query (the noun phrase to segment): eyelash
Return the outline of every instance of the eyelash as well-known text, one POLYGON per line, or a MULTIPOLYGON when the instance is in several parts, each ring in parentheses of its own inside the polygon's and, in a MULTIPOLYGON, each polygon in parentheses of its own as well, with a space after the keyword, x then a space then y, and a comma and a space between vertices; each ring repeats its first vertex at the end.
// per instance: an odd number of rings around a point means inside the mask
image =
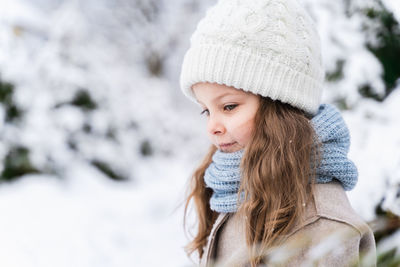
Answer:
MULTIPOLYGON (((226 107, 234 107, 229 110, 230 111, 234 109, 239 105, 236 104, 232 104, 224 106, 224 110, 226 107)), ((206 112, 208 112, 208 110, 206 109, 204 110, 199 114, 202 115, 206 112)))

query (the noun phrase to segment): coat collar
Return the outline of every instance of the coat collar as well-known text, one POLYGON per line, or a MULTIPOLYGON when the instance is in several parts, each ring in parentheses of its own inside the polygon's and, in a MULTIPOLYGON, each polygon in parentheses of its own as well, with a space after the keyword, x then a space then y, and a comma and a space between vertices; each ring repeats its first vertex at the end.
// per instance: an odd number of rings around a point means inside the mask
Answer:
POLYGON ((200 264, 200 266, 206 266, 211 262, 215 255, 216 249, 216 243, 215 241, 218 231, 228 218, 229 217, 229 213, 220 213, 217 218, 213 226, 208 238, 207 244, 204 251, 200 264))

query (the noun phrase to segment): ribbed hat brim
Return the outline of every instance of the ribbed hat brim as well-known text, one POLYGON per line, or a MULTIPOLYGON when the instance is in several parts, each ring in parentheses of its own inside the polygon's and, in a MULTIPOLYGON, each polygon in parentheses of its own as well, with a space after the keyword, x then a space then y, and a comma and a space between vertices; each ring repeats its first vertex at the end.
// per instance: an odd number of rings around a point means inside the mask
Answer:
POLYGON ((181 89, 185 95, 195 102, 197 102, 191 87, 196 83, 201 82, 206 82, 222 84, 265 96, 275 100, 290 104, 313 115, 317 112, 321 99, 322 87, 322 74, 321 70, 311 76, 306 75, 302 72, 297 71, 278 61, 272 52, 267 54, 259 55, 254 53, 241 47, 213 44, 203 44, 192 46, 186 53, 183 61, 180 79, 181 89), (321 77, 321 79, 317 80, 311 77, 321 77))

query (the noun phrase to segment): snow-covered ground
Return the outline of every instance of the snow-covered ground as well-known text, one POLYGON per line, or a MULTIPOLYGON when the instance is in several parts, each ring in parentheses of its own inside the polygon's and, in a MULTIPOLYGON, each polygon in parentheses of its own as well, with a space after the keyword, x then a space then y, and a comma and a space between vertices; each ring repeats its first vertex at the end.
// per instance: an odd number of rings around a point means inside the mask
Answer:
MULTIPOLYGON (((180 64, 197 21, 213 1, 199 1, 177 0, 172 1, 88 0, 0 0, 0 80, 15 84, 14 100, 19 107, 26 111, 20 123, 5 123, 6 110, 0 104, 0 163, 11 148, 17 145, 29 148, 32 164, 42 170, 51 170, 43 174, 28 175, 11 183, 0 183, 0 266, 32 267, 63 266, 119 266, 193 266, 182 250, 187 241, 183 229, 183 202, 188 178, 205 153, 208 143, 198 108, 181 94, 178 84, 180 64), (88 92, 98 106, 95 110, 86 111, 67 103, 81 90, 88 92), (116 169, 128 181, 114 182, 89 163, 93 160, 101 160, 116 169), (161 75, 149 75, 146 63, 157 62, 158 56, 163 62, 161 75), (151 156, 143 156, 140 152, 145 142, 150 146, 151 156), (139 4, 146 12, 139 12, 139 4), (153 55, 156 61, 148 60, 153 55), (88 124, 91 130, 84 131, 88 124), (70 142, 77 148, 71 149, 70 142)), ((374 220, 374 208, 385 195, 384 207, 400 215, 400 200, 396 196, 400 181, 400 104, 400 86, 382 103, 361 98, 356 87, 364 82, 372 83, 377 93, 382 93, 383 85, 380 76, 382 69, 377 59, 363 46, 365 37, 360 33, 360 18, 347 19, 343 13, 343 1, 328 1, 302 0, 318 24, 323 46, 324 63, 327 70, 332 71, 337 60, 343 58, 347 61, 341 82, 327 84, 323 101, 330 102, 343 96, 351 109, 342 113, 350 129, 352 143, 349 156, 356 164, 360 173, 357 187, 348 193, 351 203, 365 220, 374 220)), ((397 0, 384 0, 386 4, 399 16, 400 12, 397 0)), ((398 233, 386 246, 400 242, 398 233)))
POLYGON ((106 179, 92 170, 77 164, 69 171, 67 181, 49 176, 29 176, 14 184, 0 186, 0 212, 2 216, 0 223, 0 266, 19 267, 44 266, 78 266, 189 266, 190 262, 186 257, 182 248, 185 238, 182 229, 182 209, 180 205, 183 192, 182 178, 185 170, 180 162, 168 161, 158 161, 155 168, 153 162, 143 163, 138 170, 144 180, 119 184, 106 179), (157 184, 144 181, 157 178, 157 184))

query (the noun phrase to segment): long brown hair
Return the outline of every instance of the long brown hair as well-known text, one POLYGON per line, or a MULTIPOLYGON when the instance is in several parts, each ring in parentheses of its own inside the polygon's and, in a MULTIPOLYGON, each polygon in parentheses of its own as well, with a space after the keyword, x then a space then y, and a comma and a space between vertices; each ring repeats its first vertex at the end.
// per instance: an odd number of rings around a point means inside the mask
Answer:
MULTIPOLYGON (((312 196, 316 168, 319 162, 319 145, 308 115, 293 106, 265 97, 260 97, 260 106, 254 118, 254 129, 250 140, 245 149, 240 166, 241 170, 241 183, 238 196, 244 193, 244 200, 239 204, 237 214, 246 218, 245 225, 246 241, 250 256, 249 260, 252 266, 262 262, 267 250, 280 244, 295 224, 304 219, 305 205, 312 196)), ((196 211, 198 227, 197 235, 186 247, 186 251, 190 254, 196 251, 202 258, 204 247, 218 213, 210 209, 209 202, 213 189, 206 188, 204 180, 205 171, 212 161, 212 156, 217 148, 212 144, 203 161, 193 174, 188 196, 186 200, 184 222, 185 226, 189 205, 193 200, 196 211)))

